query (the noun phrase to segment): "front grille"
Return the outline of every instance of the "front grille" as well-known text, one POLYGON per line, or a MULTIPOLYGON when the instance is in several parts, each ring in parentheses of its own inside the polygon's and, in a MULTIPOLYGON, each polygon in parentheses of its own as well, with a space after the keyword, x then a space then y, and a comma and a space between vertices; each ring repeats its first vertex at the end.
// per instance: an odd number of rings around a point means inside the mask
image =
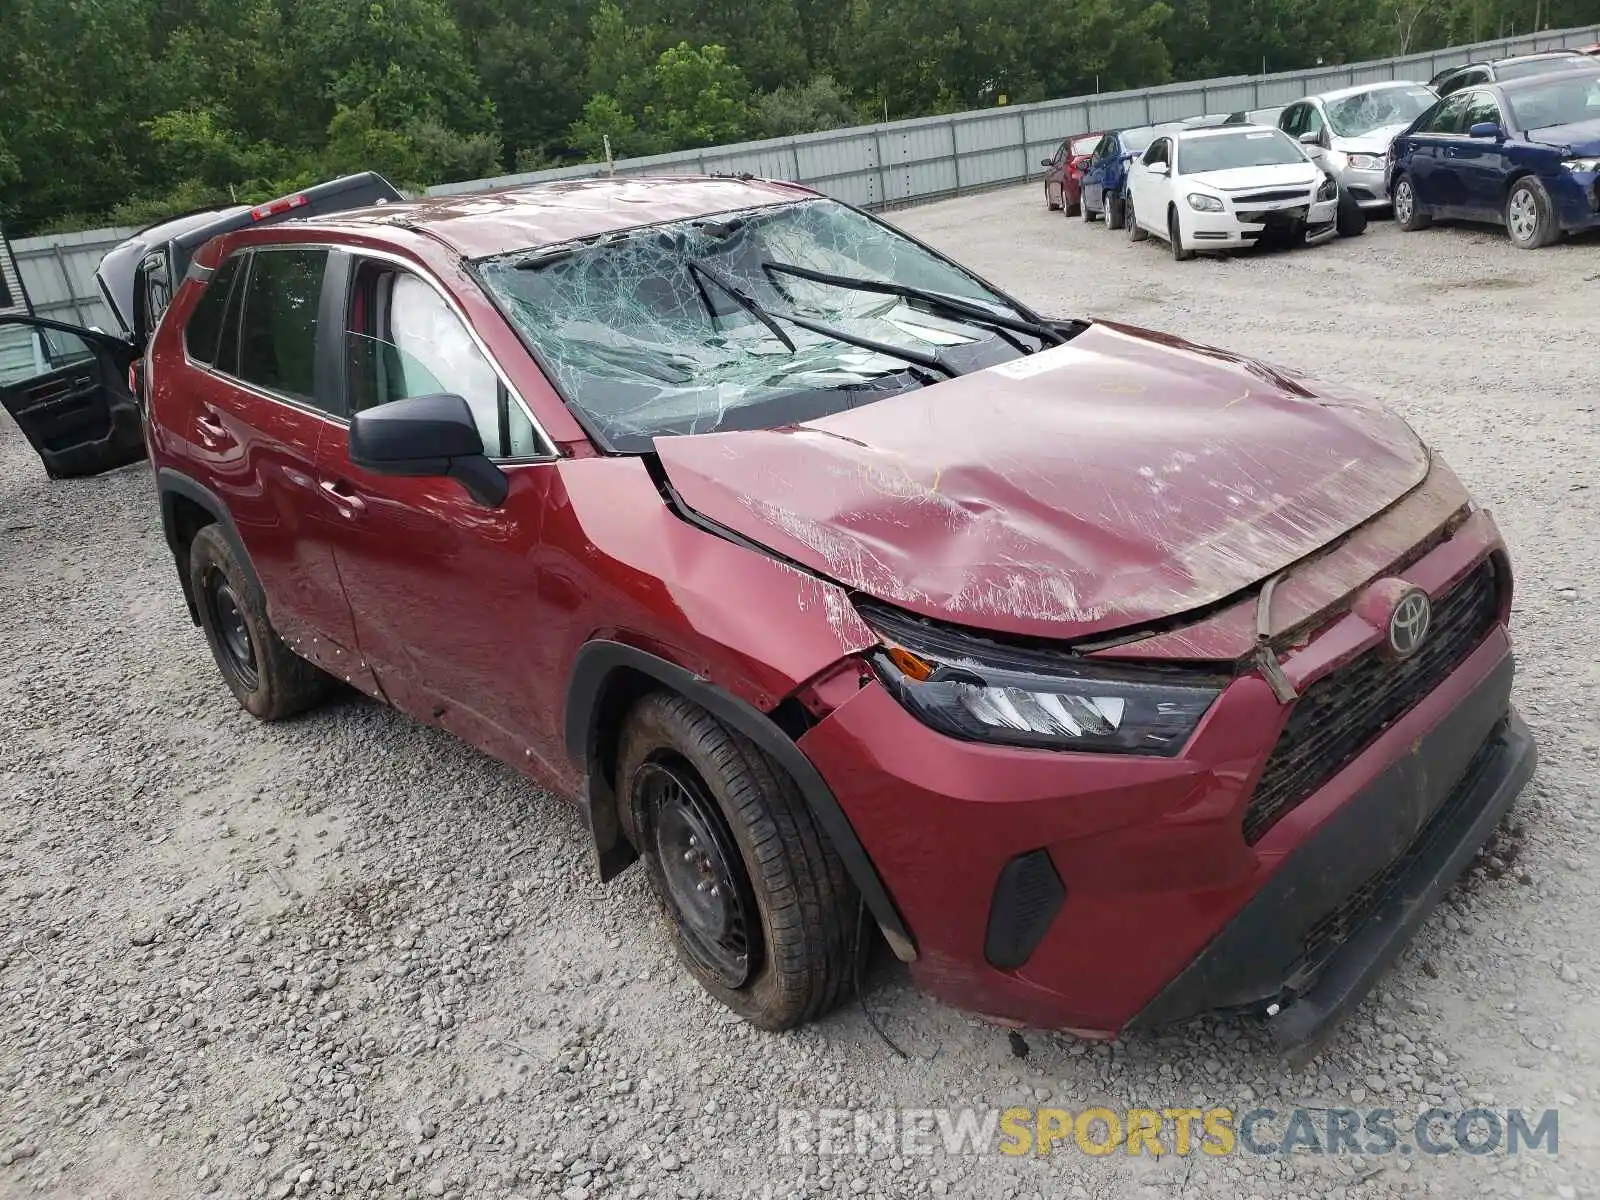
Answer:
POLYGON ((1306 209, 1303 205, 1292 208, 1254 211, 1237 211, 1237 219, 1245 223, 1262 223, 1274 231, 1289 228, 1306 215, 1306 209))
POLYGON ((1267 203, 1299 199, 1304 199, 1308 193, 1307 187, 1288 190, 1272 190, 1235 195, 1232 198, 1236 206, 1251 203, 1267 203))
POLYGON ((1246 842, 1253 845, 1278 821, 1363 751, 1376 737, 1419 702, 1483 641, 1498 618, 1499 604, 1496 570, 1492 560, 1486 560, 1442 597, 1435 598, 1430 628, 1421 646, 1407 660, 1391 661, 1372 649, 1310 685, 1301 696, 1275 746, 1247 806, 1243 826, 1246 842))
POLYGON ((1287 991, 1298 993, 1310 986, 1335 952, 1397 889, 1419 858, 1432 850, 1450 830, 1455 818, 1474 797, 1474 783, 1501 748, 1493 737, 1477 753, 1461 779, 1410 844, 1401 853, 1343 899, 1335 908, 1318 919, 1301 938, 1297 957, 1285 977, 1287 991))

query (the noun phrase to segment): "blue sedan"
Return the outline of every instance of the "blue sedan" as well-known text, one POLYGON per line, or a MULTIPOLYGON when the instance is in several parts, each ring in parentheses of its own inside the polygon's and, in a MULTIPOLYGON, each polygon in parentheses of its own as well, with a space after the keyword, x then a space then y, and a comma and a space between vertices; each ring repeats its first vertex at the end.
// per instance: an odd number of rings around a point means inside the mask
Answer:
POLYGON ((1108 228, 1123 229, 1126 210, 1126 182, 1128 166, 1132 159, 1146 149, 1155 136, 1156 128, 1151 125, 1106 133, 1095 148, 1082 176, 1081 211, 1084 221, 1093 221, 1097 215, 1104 215, 1108 228))
POLYGON ((1389 151, 1388 178, 1396 222, 1406 231, 1424 228, 1436 217, 1503 223, 1513 243, 1526 250, 1547 245, 1566 233, 1600 228, 1600 64, 1584 69, 1467 88, 1443 98, 1394 139, 1389 151))

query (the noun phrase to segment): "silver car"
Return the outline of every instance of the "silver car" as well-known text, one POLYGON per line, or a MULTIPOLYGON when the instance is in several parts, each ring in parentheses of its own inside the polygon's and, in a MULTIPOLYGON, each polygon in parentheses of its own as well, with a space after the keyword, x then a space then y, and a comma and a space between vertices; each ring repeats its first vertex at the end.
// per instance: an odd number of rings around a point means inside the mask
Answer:
POLYGON ((1388 146, 1394 137, 1437 101, 1437 95, 1428 85, 1417 82, 1398 81, 1358 85, 1307 97, 1286 107, 1279 116, 1278 127, 1302 143, 1313 158, 1330 171, 1364 210, 1389 206, 1385 167, 1388 146))

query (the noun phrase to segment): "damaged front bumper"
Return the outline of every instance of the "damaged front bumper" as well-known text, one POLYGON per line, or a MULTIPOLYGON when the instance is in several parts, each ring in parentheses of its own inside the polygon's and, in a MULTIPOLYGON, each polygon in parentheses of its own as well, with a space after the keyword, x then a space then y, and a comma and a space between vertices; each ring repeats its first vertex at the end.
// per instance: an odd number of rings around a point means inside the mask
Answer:
POLYGON ((1509 702, 1513 662, 1503 622, 1510 595, 1502 542, 1481 512, 1403 571, 1406 579, 1436 598, 1438 660, 1421 675, 1373 656, 1382 634, 1361 611, 1347 611, 1282 658, 1299 698, 1284 705, 1253 671, 1227 685, 1181 754, 1172 758, 1035 750, 949 738, 924 725, 874 680, 799 738, 799 746, 827 781, 917 941, 916 982, 945 1002, 1007 1023, 1104 1035, 1167 1024, 1209 1011, 1274 1013, 1273 1030, 1284 1046, 1316 1040, 1364 992, 1487 837, 1534 769, 1534 747, 1509 702), (1322 747, 1340 724, 1351 724, 1350 753, 1316 784, 1266 808, 1265 768, 1288 761, 1292 779, 1297 746, 1322 747), (1352 723, 1370 695, 1387 695, 1399 706, 1352 723), (1290 729, 1296 712, 1314 723, 1316 737, 1290 729))
POLYGON ((1508 702, 1514 663, 1508 651, 1469 696, 1286 858, 1280 869, 1190 965, 1141 1010, 1131 1027, 1160 1027, 1204 1012, 1242 1010, 1268 1015, 1273 1038, 1283 1049, 1313 1050, 1348 1009, 1356 1005, 1480 849, 1533 773, 1538 755, 1530 733, 1508 702))

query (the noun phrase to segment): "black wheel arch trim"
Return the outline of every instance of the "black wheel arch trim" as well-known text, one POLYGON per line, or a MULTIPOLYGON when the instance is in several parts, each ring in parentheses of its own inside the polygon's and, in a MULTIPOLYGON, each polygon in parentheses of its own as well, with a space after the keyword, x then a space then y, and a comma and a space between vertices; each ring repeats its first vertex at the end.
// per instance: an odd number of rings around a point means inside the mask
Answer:
POLYGON ((761 711, 681 666, 634 646, 610 640, 594 640, 583 645, 576 655, 567 691, 564 737, 567 754, 584 774, 585 782, 579 804, 592 837, 596 865, 602 882, 610 880, 637 857, 621 829, 614 787, 599 763, 599 717, 606 688, 617 672, 635 670, 699 705, 771 756, 791 776, 898 959, 909 962, 917 958, 915 943, 875 867, 827 783, 795 742, 761 711))
POLYGON ((209 513, 228 541, 235 558, 247 577, 248 583, 258 597, 265 597, 259 578, 231 515, 222 500, 211 490, 174 468, 162 467, 155 472, 164 533, 171 552, 192 622, 199 625, 198 599, 193 595, 173 499, 181 497, 194 503, 209 513))

